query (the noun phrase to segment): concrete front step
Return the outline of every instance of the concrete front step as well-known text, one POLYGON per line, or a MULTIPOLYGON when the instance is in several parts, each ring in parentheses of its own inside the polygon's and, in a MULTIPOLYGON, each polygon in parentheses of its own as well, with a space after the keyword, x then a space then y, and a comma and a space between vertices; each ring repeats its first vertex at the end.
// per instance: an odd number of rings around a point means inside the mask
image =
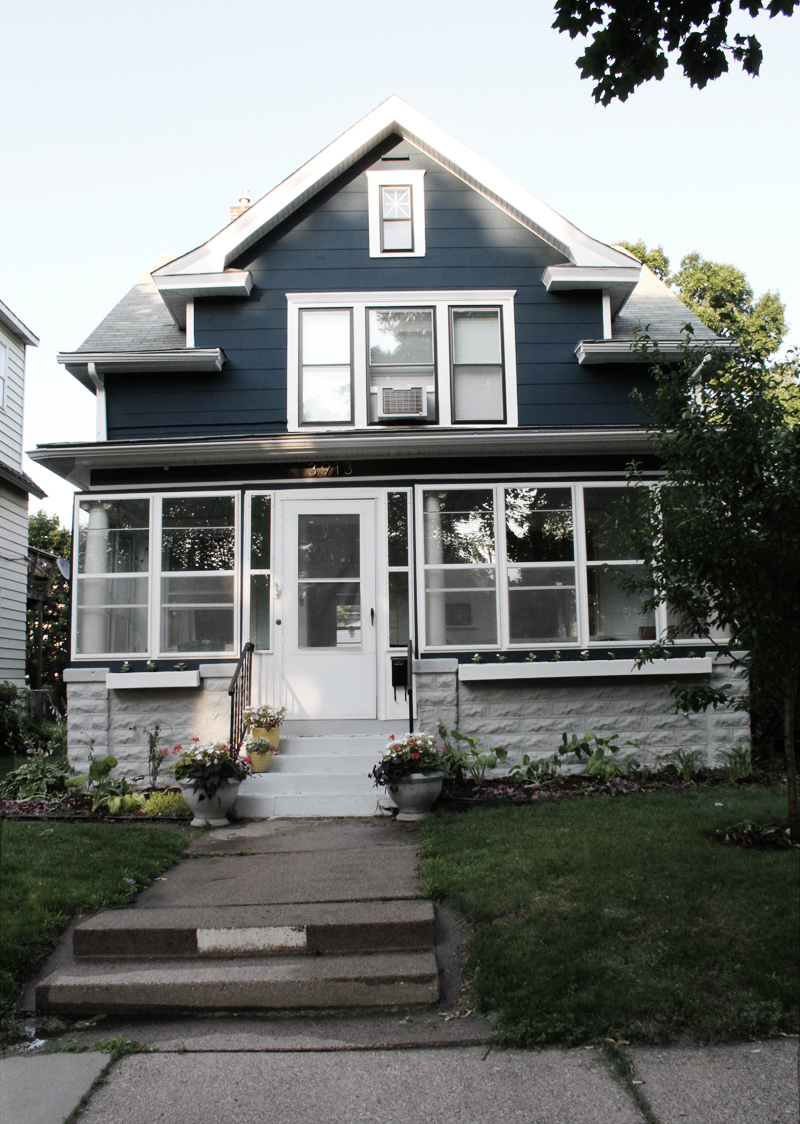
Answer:
POLYGON ((403 1006, 435 1003, 439 994, 438 969, 433 951, 352 956, 257 958, 248 957, 222 961, 174 960, 170 961, 130 960, 123 963, 89 961, 77 962, 73 967, 53 973, 36 987, 36 1005, 39 1012, 67 1015, 159 1013, 173 1013, 177 1010, 271 1010, 403 1006))
POLYGON ((308 754, 341 757, 353 754, 373 754, 376 760, 384 752, 388 739, 385 735, 354 735, 333 734, 329 735, 282 735, 279 744, 279 754, 297 756, 308 754))
POLYGON ((383 814, 382 805, 391 805, 383 789, 372 788, 368 791, 344 792, 312 792, 276 793, 264 788, 251 787, 254 783, 249 780, 240 788, 236 806, 237 815, 246 819, 274 818, 367 817, 383 814))
POLYGON ((261 791, 268 794, 289 793, 338 792, 349 793, 374 791, 374 785, 366 770, 358 772, 316 773, 300 773, 287 771, 258 775, 244 782, 244 791, 261 791))
POLYGON ((133 909, 104 912, 81 923, 72 933, 73 954, 78 958, 203 957, 345 954, 434 949, 435 941, 434 909, 429 901, 396 900, 390 901, 319 903, 213 908, 133 909))
POLYGON ((289 773, 298 774, 322 774, 326 775, 351 774, 367 777, 379 758, 379 754, 366 753, 360 754, 323 754, 299 753, 285 754, 281 751, 273 760, 268 774, 271 778, 277 774, 289 773))

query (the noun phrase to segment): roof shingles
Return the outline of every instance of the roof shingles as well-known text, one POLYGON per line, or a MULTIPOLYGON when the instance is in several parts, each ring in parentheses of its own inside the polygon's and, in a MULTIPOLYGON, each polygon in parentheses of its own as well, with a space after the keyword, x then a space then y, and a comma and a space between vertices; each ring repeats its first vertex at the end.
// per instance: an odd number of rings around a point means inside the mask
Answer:
MULTIPOLYGON (((186 348, 185 332, 174 323, 148 271, 111 311, 78 348, 78 352, 89 352, 156 351, 186 348)), ((155 263, 153 270, 171 260, 172 256, 164 256, 155 263)))

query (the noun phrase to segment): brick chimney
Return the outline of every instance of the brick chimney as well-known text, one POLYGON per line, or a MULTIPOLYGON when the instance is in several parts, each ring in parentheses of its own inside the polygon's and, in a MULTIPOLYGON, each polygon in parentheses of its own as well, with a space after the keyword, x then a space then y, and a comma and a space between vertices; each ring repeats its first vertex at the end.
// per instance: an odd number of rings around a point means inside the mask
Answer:
POLYGON ((234 221, 249 208, 251 204, 250 199, 250 189, 241 188, 238 204, 230 207, 230 222, 234 221))

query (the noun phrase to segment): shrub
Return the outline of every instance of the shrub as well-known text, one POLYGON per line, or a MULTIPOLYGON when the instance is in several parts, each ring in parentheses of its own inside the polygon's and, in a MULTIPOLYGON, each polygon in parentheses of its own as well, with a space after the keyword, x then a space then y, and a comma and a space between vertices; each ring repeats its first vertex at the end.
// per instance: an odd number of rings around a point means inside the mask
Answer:
POLYGON ((172 791, 159 791, 153 793, 148 797, 141 810, 144 816, 190 817, 192 814, 181 793, 172 791))

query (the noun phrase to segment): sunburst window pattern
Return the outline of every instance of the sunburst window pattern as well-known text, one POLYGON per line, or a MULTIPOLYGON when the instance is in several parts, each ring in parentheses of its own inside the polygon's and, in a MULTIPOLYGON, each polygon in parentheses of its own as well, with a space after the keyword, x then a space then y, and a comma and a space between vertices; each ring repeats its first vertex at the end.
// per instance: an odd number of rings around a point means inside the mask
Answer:
POLYGON ((383 252, 413 251, 412 196, 411 185, 394 186, 381 187, 381 247, 383 252))

